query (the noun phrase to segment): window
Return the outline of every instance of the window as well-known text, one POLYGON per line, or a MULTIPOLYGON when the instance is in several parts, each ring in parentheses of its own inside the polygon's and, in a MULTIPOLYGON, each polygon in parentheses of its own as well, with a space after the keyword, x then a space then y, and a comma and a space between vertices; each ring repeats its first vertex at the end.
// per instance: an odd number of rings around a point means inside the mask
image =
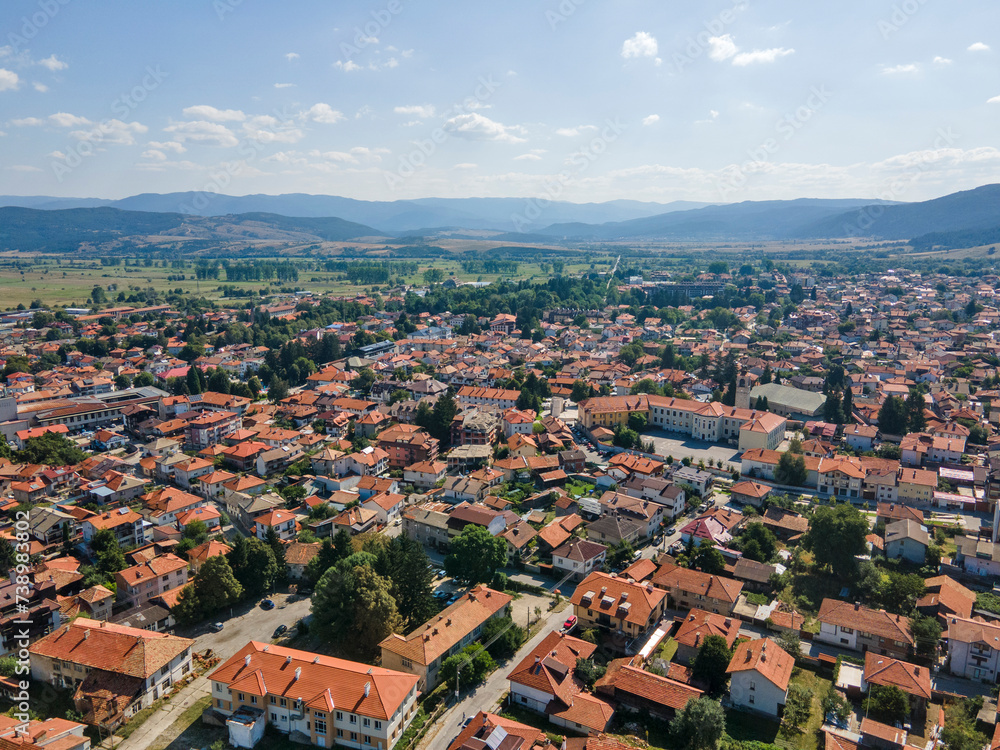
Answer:
POLYGON ((342 721, 343 719, 343 714, 341 711, 337 711, 336 714, 336 720, 338 721, 342 721))
POLYGON ((349 721, 352 725, 357 723, 357 719, 356 715, 350 713, 349 717, 349 721))
POLYGON ((371 745, 371 740, 370 736, 366 735, 363 735, 363 744, 367 745, 371 745))
POLYGON ((274 705, 276 704, 276 700, 275 696, 270 696, 270 700, 269 698, 271 704, 274 705))
POLYGON ((750 696, 749 694, 749 704, 754 704, 755 702, 755 697, 752 693, 750 696))
POLYGON ((362 725, 367 728, 371 726, 371 722, 370 718, 365 717, 364 719, 363 717, 362 725))
POLYGON ((317 734, 326 734, 326 721, 323 719, 315 719, 315 730, 317 734))
POLYGON ((336 731, 336 735, 338 738, 342 738, 344 736, 343 734, 343 730, 341 729, 337 729, 336 731))
POLYGON ((242 693, 238 693, 237 695, 237 699, 242 702, 243 700, 244 702, 244 694, 242 693))
POLYGON ((854 632, 853 628, 849 628, 841 626, 840 631, 845 634, 853 634, 854 632))
POLYGON ((287 705, 287 702, 285 698, 281 698, 280 700, 280 704, 283 708, 284 707, 287 705))
POLYGON ((382 721, 378 720, 374 721, 374 726, 375 730, 381 730, 382 728, 382 721))
POLYGON ((256 705, 258 701, 256 696, 251 696, 251 703, 252 705, 256 705))
POLYGON ((350 740, 353 742, 357 742, 358 738, 358 736, 356 732, 350 732, 350 740))
POLYGON ((411 660, 406 658, 402 658, 401 661, 403 668, 411 668, 412 666, 412 662, 411 660))

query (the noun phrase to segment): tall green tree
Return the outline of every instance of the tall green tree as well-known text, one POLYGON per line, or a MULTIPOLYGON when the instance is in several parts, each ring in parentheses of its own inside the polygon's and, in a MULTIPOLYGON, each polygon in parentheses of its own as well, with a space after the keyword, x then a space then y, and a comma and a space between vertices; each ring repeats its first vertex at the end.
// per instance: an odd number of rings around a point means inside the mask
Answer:
POLYGON ((897 396, 890 396, 883 404, 879 411, 878 418, 878 425, 881 432, 885 434, 895 435, 906 434, 908 418, 907 408, 903 399, 897 396))
POLYGON ((817 563, 822 566, 829 566, 834 574, 845 579, 856 571, 857 564, 856 557, 867 552, 866 537, 869 532, 868 519, 849 502, 818 507, 814 513, 803 543, 813 554, 817 563))
POLYGON ((679 750, 718 750, 721 740, 726 728, 725 714, 719 701, 705 696, 689 701, 675 716, 670 725, 670 733, 673 739, 673 746, 679 750))
POLYGON ((729 678, 726 671, 733 654, 724 637, 717 635, 708 635, 703 640, 692 664, 692 676, 707 685, 709 694, 717 696, 723 693, 729 678))
POLYGON ((907 428, 911 433, 918 432, 924 432, 927 426, 927 422, 924 410, 925 408, 925 402, 923 394, 919 389, 911 388, 906 402, 907 422, 907 428))
POLYGON ((461 534, 453 539, 450 552, 445 559, 445 570, 449 575, 472 584, 492 582, 496 572, 506 563, 506 544, 503 538, 492 536, 485 527, 471 524, 464 528, 461 534))
POLYGON ((801 486, 806 483, 808 476, 803 455, 789 451, 783 453, 780 457, 774 473, 775 481, 779 484, 793 486, 801 486))
POLYGON ((260 595, 272 588, 279 574, 278 565, 271 547, 257 538, 246 538, 240 537, 234 544, 233 548, 227 556, 234 574, 249 596, 260 595))

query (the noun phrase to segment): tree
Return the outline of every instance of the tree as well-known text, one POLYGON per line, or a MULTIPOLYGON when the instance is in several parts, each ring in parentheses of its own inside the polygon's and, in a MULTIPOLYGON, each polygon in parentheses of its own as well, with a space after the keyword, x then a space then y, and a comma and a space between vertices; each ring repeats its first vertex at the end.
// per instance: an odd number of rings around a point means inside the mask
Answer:
POLYGON ((285 560, 285 553, 283 544, 273 527, 269 527, 266 533, 264 540, 274 555, 276 570, 275 580, 283 580, 287 575, 287 568, 285 560))
POLYGON ((13 569, 16 564, 16 550, 13 544, 7 538, 0 538, 0 567, 9 570, 13 569))
POLYGON ((354 568, 355 586, 353 593, 353 627, 350 634, 352 644, 358 653, 371 658, 379 652, 378 644, 394 632, 402 630, 403 620, 400 616, 394 599, 391 594, 391 581, 377 574, 370 566, 359 566, 354 568))
POLYGON ((708 635, 703 640, 692 664, 692 676, 707 685, 709 694, 717 696, 724 692, 728 679, 727 669, 732 656, 732 652, 727 644, 726 639, 718 635, 708 635))
POLYGON ((782 630, 777 636, 776 641, 782 649, 788 653, 794 658, 801 656, 801 640, 798 632, 791 630, 782 630))
POLYGON ((842 399, 839 391, 831 391, 827 396, 826 400, 823 407, 823 413, 824 421, 834 424, 840 424, 844 423, 844 415, 842 405, 842 399))
POLYGON ((846 719, 850 712, 850 705, 844 697, 837 690, 835 684, 832 683, 828 685, 826 692, 821 700, 821 708, 824 718, 832 714, 838 719, 842 721, 846 719))
POLYGON ((503 538, 492 536, 485 527, 470 524, 451 542, 451 550, 445 559, 445 570, 449 575, 472 584, 491 582, 497 570, 506 563, 506 544, 503 538))
POLYGON ((271 401, 276 403, 288 397, 289 391, 289 387, 288 382, 281 378, 274 377, 271 381, 268 390, 268 397, 271 401))
POLYGON ((678 750, 717 750, 726 727, 725 713, 719 701, 706 696, 690 701, 677 713, 670 724, 670 733, 678 750))
POLYGON ((884 608, 896 614, 907 614, 913 610, 917 600, 924 595, 926 586, 921 575, 901 573, 896 571, 889 571, 887 578, 884 578, 881 590, 881 602, 884 608))
POLYGON ((432 412, 431 425, 428 431, 443 444, 449 443, 450 439, 452 421, 459 410, 456 403, 450 392, 445 392, 440 395, 434 405, 432 412))
POLYGON ((797 730, 808 721, 810 715, 813 695, 812 691, 802 685, 792 684, 788 690, 783 718, 783 722, 788 726, 797 730))
POLYGON ((818 507, 814 513, 804 540, 805 547, 812 551, 817 563, 822 566, 829 566, 835 575, 846 579, 856 568, 856 556, 864 554, 867 550, 866 537, 869 531, 868 519, 849 502, 818 507))
POLYGON ((201 374, 200 368, 193 364, 188 367, 185 377, 185 381, 187 388, 189 394, 198 394, 202 393, 201 374))
POLYGON ((580 379, 574 381, 572 391, 570 397, 571 400, 578 403, 590 397, 591 393, 591 385, 580 379))
POLYGON ((907 409, 903 399, 897 396, 891 396, 883 403, 878 416, 878 424, 880 431, 886 434, 897 435, 906 433, 908 418, 907 409))
POLYGON ((492 672, 496 669, 496 663, 491 655, 477 643, 471 643, 460 652, 446 658, 442 664, 438 677, 447 684, 453 690, 456 683, 456 676, 460 681, 460 685, 470 686, 479 684, 492 672))
POLYGON ((444 270, 440 268, 429 268, 423 272, 423 278, 426 284, 440 283, 444 281, 444 270))
POLYGON ((850 424, 854 422, 853 413, 853 392, 851 387, 849 384, 843 392, 842 411, 845 423, 850 424))
POLYGON ((225 608, 233 606, 242 598, 244 591, 242 585, 238 582, 226 557, 222 555, 217 555, 207 559, 197 572, 192 580, 182 591, 177 604, 171 611, 181 624, 188 624, 202 620, 225 608))
POLYGON ((904 721, 909 713, 909 703, 906 693, 896 686, 870 685, 868 696, 863 703, 866 714, 877 720, 891 725, 904 721))
POLYGON ((132 385, 135 387, 146 387, 154 385, 155 379, 151 373, 147 372, 141 372, 132 380, 132 385))
POLYGON ((404 533, 381 545, 376 553, 376 572, 392 581, 392 593, 395 599, 399 613, 409 628, 426 621, 437 610, 433 594, 433 577, 429 564, 429 560, 421 544, 404 533))
POLYGON ((514 624, 511 617, 494 617, 488 620, 483 626, 480 639, 483 643, 487 643, 496 636, 497 640, 487 647, 490 654, 494 659, 501 660, 514 656, 526 639, 527 634, 524 628, 514 624))
POLYGON ((248 538, 240 536, 235 540, 232 551, 227 555, 231 567, 237 579, 244 588, 248 595, 259 595, 269 590, 273 585, 278 575, 278 566, 272 549, 264 542, 254 537, 248 538))
POLYGON ((771 560, 777 551, 777 536, 761 522, 748 523, 740 537, 739 544, 744 556, 752 560, 765 563, 771 560))
POLYGON ((703 541, 696 546, 690 555, 689 560, 690 566, 708 574, 717 575, 725 572, 725 560, 721 552, 713 546, 710 542, 703 541))
POLYGON ((62 466, 78 464, 86 458, 86 454, 72 441, 62 434, 50 432, 26 441, 24 449, 18 453, 18 459, 23 463, 42 464, 52 466, 62 466))
POLYGON ((226 372, 221 368, 215 368, 212 372, 207 381, 207 390, 228 395, 231 391, 230 384, 230 380, 226 372))
POLYGON ((804 456, 800 454, 795 454, 789 451, 781 454, 774 473, 775 480, 778 484, 794 486, 799 486, 804 485, 807 480, 808 474, 805 464, 804 456))
POLYGON ((910 632, 914 639, 916 653, 921 656, 932 657, 937 654, 940 639, 942 632, 942 627, 935 617, 920 616, 910 618, 910 632))
POLYGON ((923 393, 919 390, 915 388, 911 388, 906 402, 907 420, 907 428, 909 432, 925 432, 927 425, 927 420, 924 412, 925 404, 923 393))

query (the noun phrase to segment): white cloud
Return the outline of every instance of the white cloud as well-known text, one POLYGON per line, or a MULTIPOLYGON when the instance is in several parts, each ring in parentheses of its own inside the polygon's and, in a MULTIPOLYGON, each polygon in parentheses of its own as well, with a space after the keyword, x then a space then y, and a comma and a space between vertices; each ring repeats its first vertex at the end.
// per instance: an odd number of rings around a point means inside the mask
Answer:
POLYGON ((572 128, 560 128, 555 131, 556 135, 564 137, 577 137, 588 131, 596 131, 598 128, 592 125, 583 125, 572 128))
POLYGON ((459 163, 454 165, 454 169, 462 169, 464 170, 475 169, 479 166, 475 163, 471 163, 465 162, 467 163, 459 163))
POLYGON ((148 131, 148 127, 138 122, 127 123, 117 119, 110 119, 97 124, 88 130, 71 131, 70 136, 78 140, 96 143, 106 143, 122 145, 135 145, 135 135, 144 133, 148 131))
POLYGON ((64 112, 59 112, 49 116, 49 121, 53 124, 60 127, 74 127, 87 126, 93 124, 91 120, 83 117, 64 112))
POLYGON ((304 137, 304 131, 287 123, 283 123, 275 117, 268 115, 259 115, 250 118, 243 126, 244 135, 260 143, 296 143, 304 137))
POLYGON ((714 61, 721 62, 726 60, 736 55, 739 50, 731 34, 725 34, 720 36, 713 36, 708 39, 709 47, 709 58, 714 61))
POLYGON ((992 104, 1000 104, 1000 95, 987 99, 987 103, 992 104))
POLYGON ((974 52, 983 52, 991 50, 990 46, 982 42, 977 42, 970 45, 967 49, 967 51, 974 52))
POLYGON ((333 109, 329 104, 323 103, 318 103, 302 114, 304 117, 318 123, 325 124, 334 124, 346 118, 342 112, 333 109))
POLYGON ((393 111, 398 114, 413 116, 420 118, 430 118, 434 116, 436 110, 433 105, 409 105, 405 106, 396 106, 393 111))
POLYGON ((53 72, 65 69, 69 67, 67 63, 58 59, 55 54, 54 54, 49 57, 38 61, 38 64, 53 72))
POLYGON ((523 133, 523 129, 517 126, 506 126, 477 113, 468 113, 454 117, 444 123, 444 130, 457 137, 472 140, 484 140, 514 143, 524 142, 526 140, 513 133, 523 133))
POLYGON ((622 46, 621 55, 625 59, 645 57, 656 57, 658 50, 658 44, 656 39, 650 34, 643 31, 639 31, 633 36, 625 41, 622 46))
POLYGON ((286 59, 290 61, 295 60, 300 58, 299 54, 294 52, 290 52, 285 54, 286 59))
POLYGON ((165 153, 159 150, 153 149, 142 152, 141 157, 152 161, 166 161, 167 157, 165 153))
POLYGON ((535 153, 527 153, 514 157, 514 160, 519 161, 539 161, 543 158, 541 156, 535 153))
POLYGON ((173 123, 164 128, 165 132, 171 133, 176 140, 182 143, 190 141, 210 146, 221 147, 235 147, 239 141, 229 128, 219 123, 215 123, 202 120, 185 122, 173 123))
POLYGON ((29 165, 23 165, 20 164, 16 165, 11 165, 5 168, 12 171, 25 172, 42 172, 43 170, 37 167, 29 165))
POLYGON ((336 68, 345 72, 351 72, 356 71, 361 69, 361 66, 357 65, 357 64, 350 60, 346 61, 347 62, 338 60, 333 64, 336 68))
POLYGON ((178 154, 186 152, 187 149, 180 143, 176 141, 169 141, 163 142, 151 141, 146 144, 148 148, 163 151, 172 151, 178 154))
POLYGON ((750 52, 740 53, 733 58, 733 65, 738 66, 745 66, 757 63, 771 63, 781 58, 794 54, 795 50, 786 48, 773 48, 764 50, 755 50, 750 52))
POLYGON ((20 127, 31 126, 40 126, 44 124, 44 120, 34 117, 28 117, 24 118, 14 119, 10 121, 10 124, 20 127))
POLYGON ((297 86, 296 84, 290 83, 275 83, 273 88, 281 89, 288 88, 297 86))
POLYGON ((221 110, 215 107, 208 105, 195 105, 183 109, 183 113, 186 117, 190 117, 199 120, 208 120, 214 122, 221 122, 232 121, 241 122, 246 120, 246 115, 243 111, 231 109, 221 110))
POLYGON ((884 66, 881 71, 881 73, 886 75, 905 74, 910 74, 918 72, 920 68, 915 64, 902 64, 894 66, 884 66))
POLYGON ((48 86, 39 82, 33 82, 33 88, 40 93, 44 93, 48 91, 48 86))
POLYGON ((645 126, 649 126, 659 122, 660 118, 659 114, 652 114, 642 119, 642 124, 645 126))
POLYGON ((0 91, 15 90, 19 87, 19 76, 12 71, 0 67, 0 91))
POLYGON ((933 59, 933 63, 937 65, 949 65, 953 63, 953 60, 940 56, 935 56, 933 59))

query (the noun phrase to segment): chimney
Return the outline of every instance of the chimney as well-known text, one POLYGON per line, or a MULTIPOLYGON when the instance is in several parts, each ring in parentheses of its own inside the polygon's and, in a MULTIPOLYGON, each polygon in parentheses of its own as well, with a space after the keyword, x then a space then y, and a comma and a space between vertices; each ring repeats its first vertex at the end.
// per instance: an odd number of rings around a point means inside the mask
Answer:
POLYGON ((296 667, 295 672, 294 678, 296 681, 300 678, 301 674, 301 667, 296 667))
POLYGON ((285 664, 287 665, 291 663, 292 661, 292 657, 293 656, 290 655, 286 656, 285 664))
POLYGON ((249 668, 251 660, 251 655, 247 654, 245 657, 244 662, 245 666, 249 668))
POLYGON ((366 682, 364 690, 364 695, 366 698, 369 697, 370 692, 371 688, 371 682, 369 681, 370 682, 366 682))
POLYGON ((84 632, 84 640, 88 640, 89 639, 90 631, 91 630, 87 629, 84 632))

